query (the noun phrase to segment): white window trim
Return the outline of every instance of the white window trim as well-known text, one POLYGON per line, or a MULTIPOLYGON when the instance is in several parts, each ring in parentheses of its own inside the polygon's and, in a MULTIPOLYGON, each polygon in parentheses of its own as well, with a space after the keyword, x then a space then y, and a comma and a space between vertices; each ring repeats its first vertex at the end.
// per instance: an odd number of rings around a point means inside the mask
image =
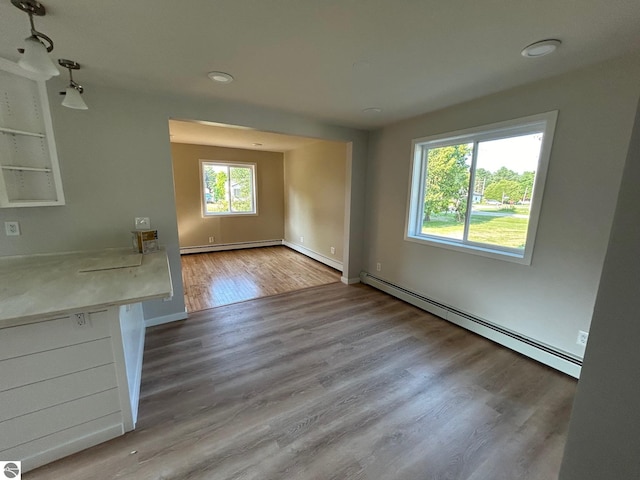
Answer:
POLYGON ((415 139, 412 142, 412 153, 404 239, 408 241, 501 260, 527 265, 531 264, 542 201, 558 111, 552 111, 482 126, 415 139), (423 159, 424 145, 434 148, 453 144, 503 138, 530 133, 536 127, 542 128, 543 138, 534 186, 525 247, 524 251, 505 248, 493 248, 488 245, 415 233, 417 228, 422 225, 422 210, 426 163, 423 159))
POLYGON ((257 179, 257 164, 252 162, 239 162, 216 160, 199 159, 199 174, 200 192, 201 214, 203 218, 214 218, 240 216, 258 216, 258 202, 257 179), (251 167, 253 170, 252 180, 253 196, 253 211, 249 212, 223 212, 207 213, 206 208, 206 202, 203 169, 204 164, 209 164, 227 166, 251 167))

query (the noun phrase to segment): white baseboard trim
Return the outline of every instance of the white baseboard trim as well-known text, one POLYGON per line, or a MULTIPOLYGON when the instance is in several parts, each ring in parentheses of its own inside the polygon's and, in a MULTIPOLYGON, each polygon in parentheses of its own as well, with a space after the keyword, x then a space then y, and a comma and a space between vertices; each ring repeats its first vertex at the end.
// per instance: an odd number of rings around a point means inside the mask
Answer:
POLYGON ((180 249, 180 254, 201 253, 217 251, 251 248, 274 246, 282 245, 284 240, 278 239, 276 240, 270 240, 250 242, 244 242, 221 244, 204 245, 200 246, 182 247, 180 249))
MULTIPOLYGON (((194 253, 201 253, 217 251, 242 249, 284 245, 309 257, 342 272, 343 270, 343 263, 296 244, 281 239, 279 240, 270 240, 251 242, 243 242, 223 244, 195 246, 189 247, 180 247, 180 255, 194 253)), ((351 278, 351 283, 358 283, 359 279, 354 282, 351 278)))
POLYGON ((349 278, 342 276, 341 279, 340 279, 343 284, 351 285, 352 284, 360 283, 361 281, 361 279, 359 277, 355 278, 349 278))
POLYGON ((164 324, 187 319, 188 315, 186 311, 173 314, 158 317, 154 317, 149 319, 145 319, 145 327, 150 327, 164 324))
POLYGON ((24 473, 59 459, 107 441, 124 434, 124 430, 122 424, 117 424, 95 432, 89 435, 81 437, 47 450, 28 457, 22 460, 22 468, 24 473))
POLYGON ((582 360, 570 354, 547 345, 490 322, 460 311, 450 306, 441 303, 371 275, 366 272, 361 272, 361 282, 369 285, 424 310, 434 314, 448 321, 480 335, 497 343, 575 378, 580 378, 582 360))
POLYGON ((330 258, 325 256, 306 248, 296 244, 283 240, 282 244, 298 252, 315 260, 331 267, 341 272, 343 271, 343 263, 330 258))

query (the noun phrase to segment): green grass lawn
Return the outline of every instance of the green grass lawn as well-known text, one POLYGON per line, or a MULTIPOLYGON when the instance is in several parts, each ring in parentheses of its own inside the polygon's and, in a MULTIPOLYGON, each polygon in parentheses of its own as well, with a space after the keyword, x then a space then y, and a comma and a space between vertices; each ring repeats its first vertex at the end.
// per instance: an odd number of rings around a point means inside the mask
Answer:
MULTIPOLYGON (((468 240, 476 242, 513 248, 524 248, 528 224, 528 219, 524 218, 483 216, 471 215, 468 240)), ((423 224, 422 233, 456 239, 462 239, 464 231, 464 223, 457 222, 454 214, 432 215, 432 220, 423 224)))
POLYGON ((510 213, 528 215, 530 212, 530 205, 496 205, 478 204, 474 204, 473 209, 478 211, 482 211, 504 213, 510 213))

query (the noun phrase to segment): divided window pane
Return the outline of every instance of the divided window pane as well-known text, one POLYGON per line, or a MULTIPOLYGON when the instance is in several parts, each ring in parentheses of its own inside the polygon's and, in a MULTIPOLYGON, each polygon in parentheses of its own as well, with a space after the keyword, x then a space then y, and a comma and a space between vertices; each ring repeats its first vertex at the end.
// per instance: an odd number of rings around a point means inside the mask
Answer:
POLYGON ((552 112, 526 118, 469 130, 430 138, 415 140, 409 210, 406 239, 456 249, 468 249, 472 252, 495 257, 502 255, 520 263, 530 263, 544 180, 549 154, 557 112, 552 112))
POLYGON ((216 215, 243 214, 256 214, 255 177, 255 164, 230 164, 201 161, 201 167, 203 186, 202 192, 203 210, 205 216, 216 215))

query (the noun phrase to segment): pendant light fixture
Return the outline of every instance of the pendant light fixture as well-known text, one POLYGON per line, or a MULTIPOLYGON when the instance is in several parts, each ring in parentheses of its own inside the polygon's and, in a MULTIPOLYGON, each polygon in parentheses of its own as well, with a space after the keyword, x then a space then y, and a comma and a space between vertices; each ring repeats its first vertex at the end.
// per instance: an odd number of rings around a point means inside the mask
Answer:
POLYGON ((35 0, 11 0, 12 4, 29 15, 31 31, 31 35, 25 39, 25 47, 17 50, 23 54, 22 58, 18 61, 18 65, 25 70, 36 73, 46 79, 61 74, 47 53, 53 51, 53 42, 50 37, 36 30, 34 24, 33 16, 43 16, 47 13, 44 6, 35 0))
POLYGON ((84 88, 73 80, 72 70, 79 70, 80 66, 77 62, 65 59, 59 59, 58 62, 61 66, 69 70, 70 83, 64 92, 59 93, 64 96, 64 100, 62 101, 62 105, 69 108, 83 110, 87 110, 88 107, 81 96, 84 90, 84 88))

